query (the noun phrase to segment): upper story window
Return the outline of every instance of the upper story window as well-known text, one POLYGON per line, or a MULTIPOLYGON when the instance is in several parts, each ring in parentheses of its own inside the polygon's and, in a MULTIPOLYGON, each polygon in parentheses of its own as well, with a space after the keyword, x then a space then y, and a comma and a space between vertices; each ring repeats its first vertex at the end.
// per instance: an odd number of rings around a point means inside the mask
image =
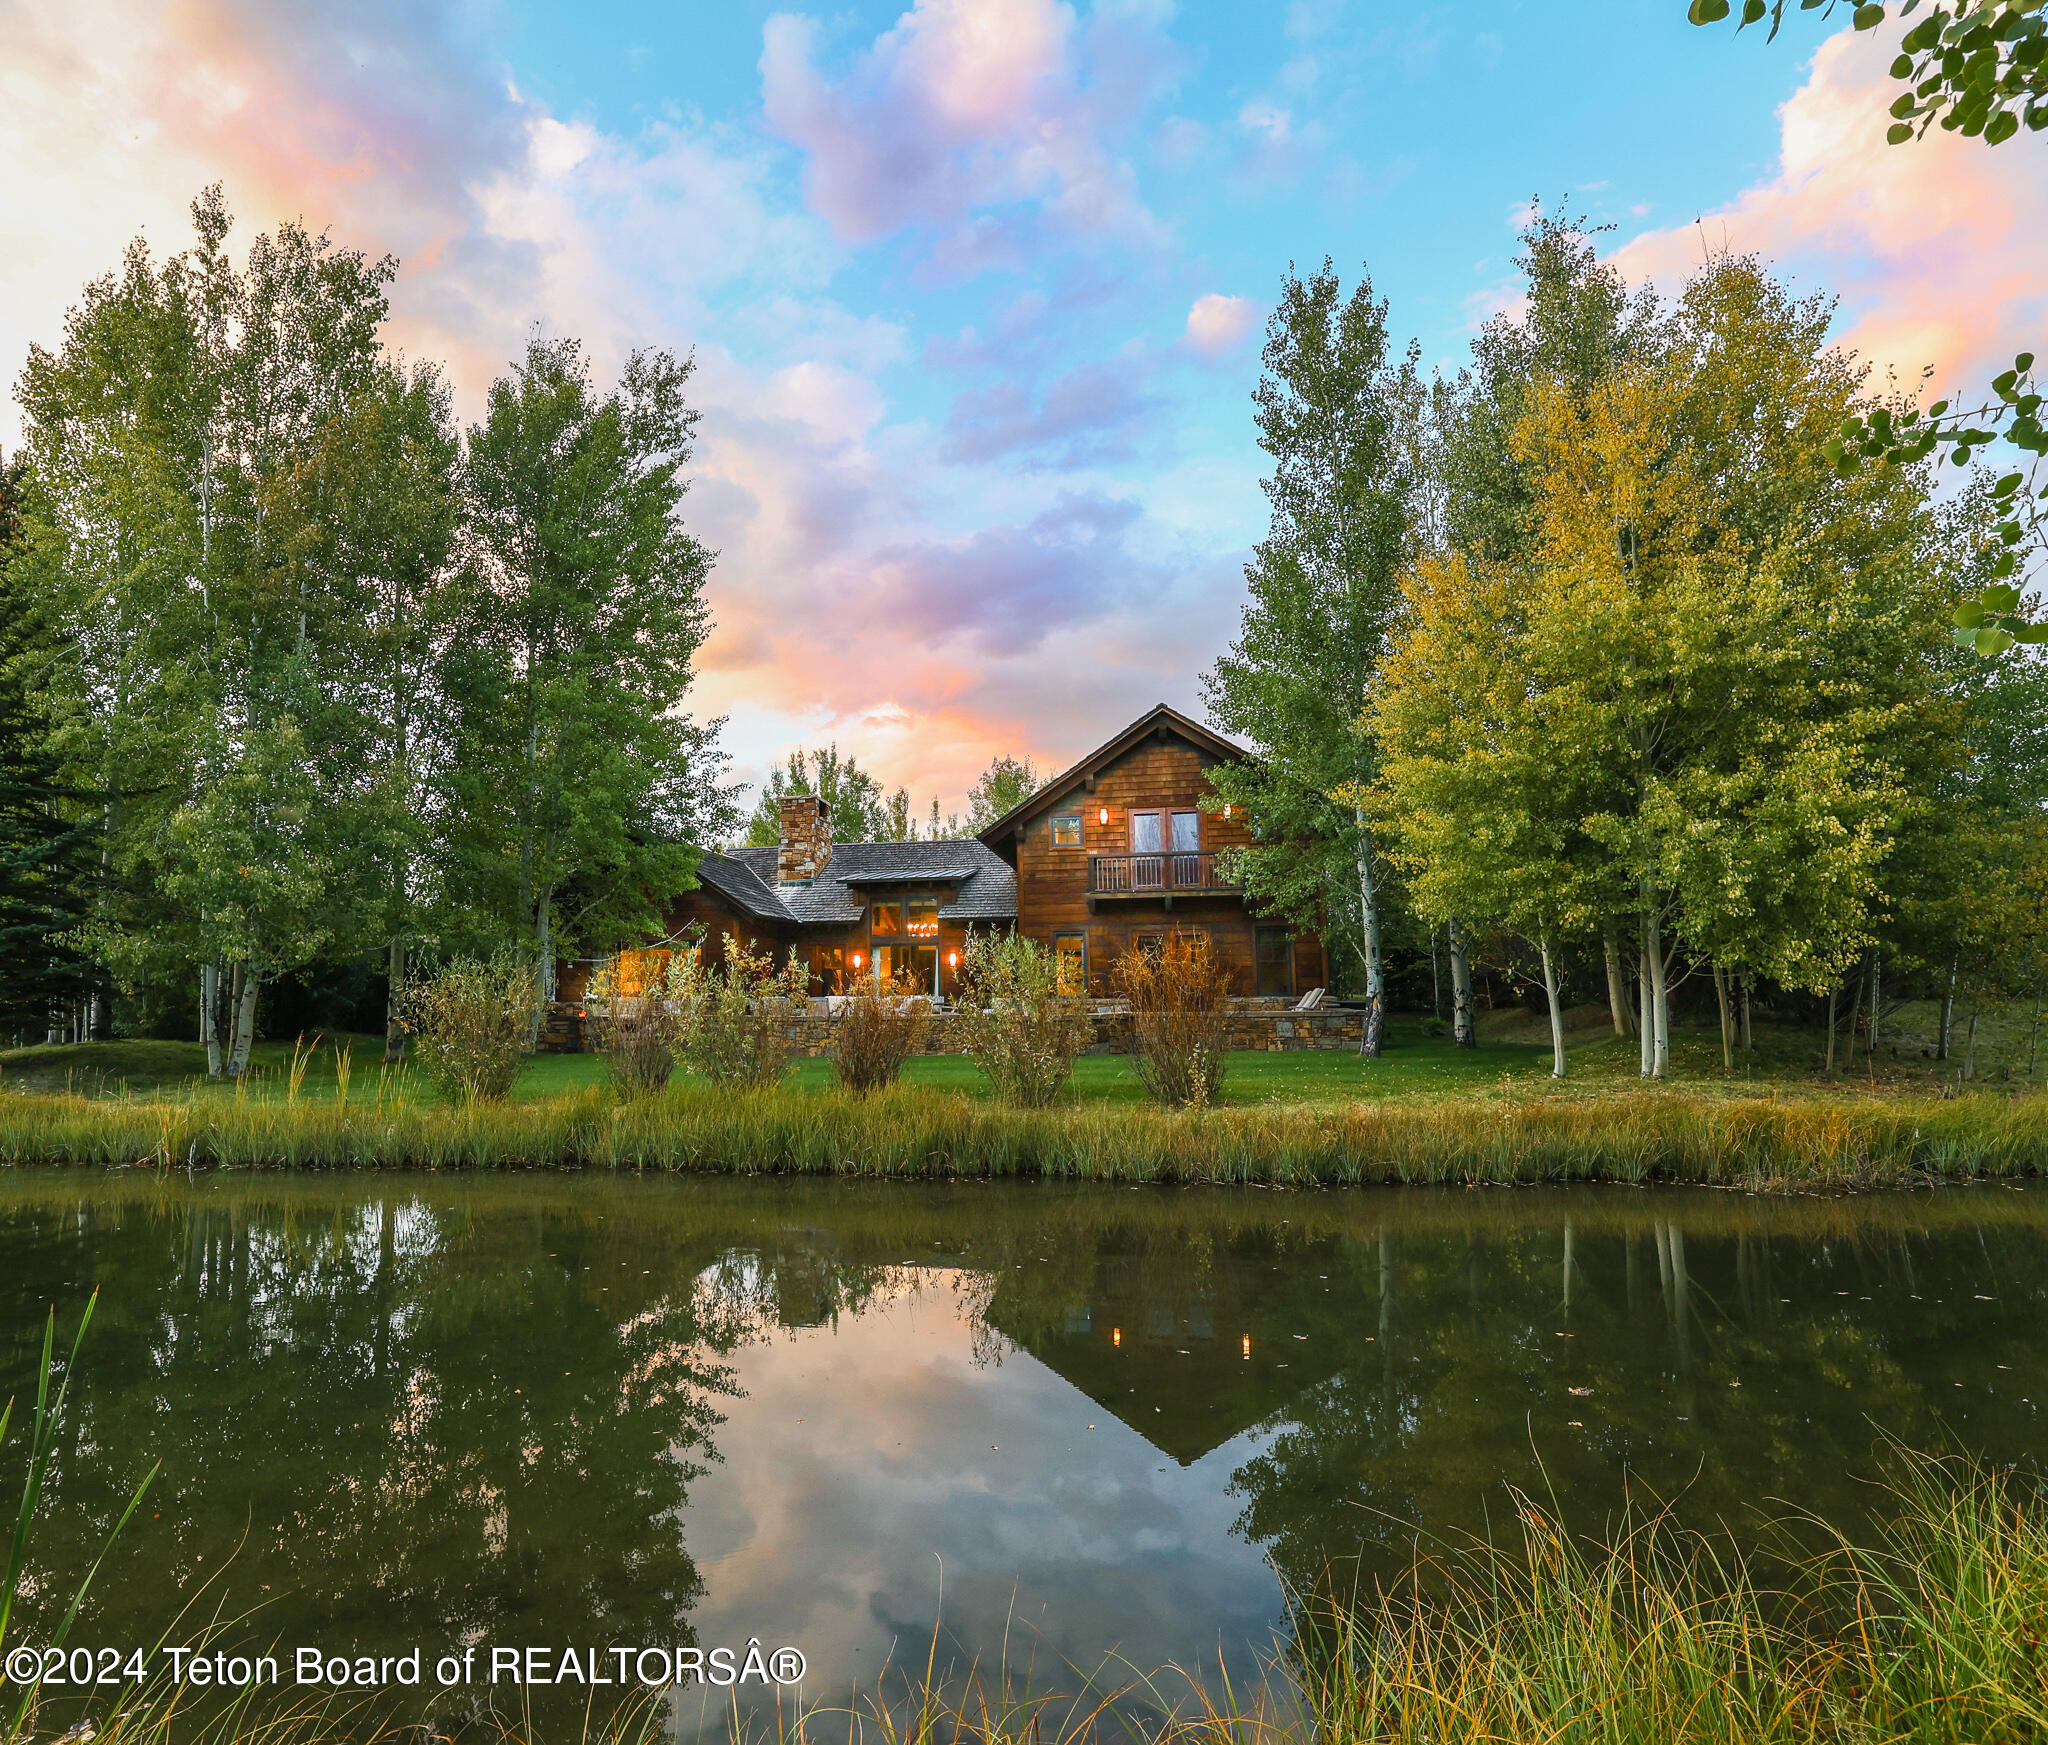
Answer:
POLYGON ((1081 847, 1083 843, 1083 823, 1079 813, 1056 814, 1051 821, 1051 839, 1053 847, 1081 847))
POLYGON ((1193 810, 1165 812, 1153 810, 1134 810, 1129 814, 1130 850, 1133 854, 1194 853, 1200 850, 1200 814, 1193 810))

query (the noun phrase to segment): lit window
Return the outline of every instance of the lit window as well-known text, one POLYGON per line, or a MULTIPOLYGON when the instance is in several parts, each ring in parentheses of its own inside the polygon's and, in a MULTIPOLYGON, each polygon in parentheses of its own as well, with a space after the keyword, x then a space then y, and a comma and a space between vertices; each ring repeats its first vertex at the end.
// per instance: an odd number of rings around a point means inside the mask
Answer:
POLYGON ((1078 813, 1056 815, 1052 820, 1052 844, 1056 847, 1079 847, 1083 845, 1082 819, 1078 813))
POLYGON ((1063 933, 1055 937, 1055 962, 1059 992, 1069 995, 1082 995, 1086 993, 1086 938, 1082 933, 1063 933))

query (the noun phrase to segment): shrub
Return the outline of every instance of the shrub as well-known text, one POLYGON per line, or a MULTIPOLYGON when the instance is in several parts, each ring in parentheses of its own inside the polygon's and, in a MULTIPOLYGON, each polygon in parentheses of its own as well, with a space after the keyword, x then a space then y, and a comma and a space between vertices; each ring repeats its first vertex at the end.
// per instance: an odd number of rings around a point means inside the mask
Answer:
POLYGON ((901 975, 882 985, 876 977, 859 977, 845 998, 832 1030, 832 1063, 840 1084, 861 1095, 897 1081, 906 1058, 922 1049, 932 1018, 930 999, 919 983, 901 975))
POLYGON ((1212 1105, 1218 1098, 1225 1074, 1229 996, 1229 972, 1216 961, 1207 936, 1173 933, 1158 944, 1134 948, 1119 959, 1114 972, 1115 985, 1131 1001, 1134 1065, 1149 1094, 1168 1107, 1212 1105))
POLYGON ((586 1012, 610 1087, 624 1100, 665 1090, 684 1052, 696 988, 695 954, 660 954, 657 964, 650 953, 609 957, 593 979, 586 999, 586 1012))
POLYGON ((417 1061, 445 1097, 464 1104, 503 1100, 525 1063, 534 992, 533 965, 513 952, 501 951, 487 959, 457 958, 409 990, 404 1026, 417 1040, 417 1061))
POLYGON ((696 954, 686 956, 683 969, 690 991, 686 1000, 687 1058, 693 1067, 718 1085, 765 1086, 778 1081, 789 1061, 797 1031, 808 1010, 808 970, 797 958, 778 971, 769 952, 753 952, 734 939, 727 940, 722 964, 707 968, 696 954))
POLYGON ((1055 954, 1027 936, 1013 933, 971 935, 966 948, 958 1022, 967 1048, 1000 1097, 1023 1107, 1044 1107, 1055 1101, 1065 1088, 1075 1058, 1089 1046, 1094 1032, 1086 999, 1061 990, 1055 954))

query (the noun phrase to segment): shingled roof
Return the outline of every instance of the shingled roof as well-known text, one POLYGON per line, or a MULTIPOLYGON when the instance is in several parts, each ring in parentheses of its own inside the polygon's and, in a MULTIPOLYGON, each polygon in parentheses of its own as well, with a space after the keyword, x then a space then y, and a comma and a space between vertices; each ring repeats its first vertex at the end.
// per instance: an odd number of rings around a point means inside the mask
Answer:
POLYGON ((957 841, 836 843, 824 875, 808 886, 775 882, 777 850, 774 846, 737 848, 729 854, 705 854, 698 878, 756 919, 800 925, 844 925, 858 920, 866 909, 865 887, 873 884, 930 883, 958 885, 955 900, 939 909, 941 919, 976 922, 1016 920, 1015 871, 978 839, 957 841))

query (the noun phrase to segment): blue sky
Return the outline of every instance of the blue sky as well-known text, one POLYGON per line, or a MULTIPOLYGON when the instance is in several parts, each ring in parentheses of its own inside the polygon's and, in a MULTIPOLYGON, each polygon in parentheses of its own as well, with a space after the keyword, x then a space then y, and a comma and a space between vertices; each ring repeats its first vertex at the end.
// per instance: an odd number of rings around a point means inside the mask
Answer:
POLYGON ((1901 153, 1881 144, 1885 46, 1796 16, 1779 41, 1686 25, 1682 0, 1409 7, 1355 0, 1253 6, 1203 0, 904 0, 859 6, 323 0, 282 9, 251 0, 0 0, 0 349, 56 338, 64 306, 137 229, 175 248, 190 194, 219 177, 249 233, 295 215, 350 245, 400 254, 393 340, 446 362, 468 409, 535 326, 586 337, 602 371, 637 343, 696 350, 704 418, 691 518, 719 553, 700 696, 748 777, 794 744, 835 739, 916 797, 953 805, 997 750, 1061 765, 1157 699, 1199 710, 1198 676, 1233 634, 1244 558, 1265 520, 1249 411, 1261 325, 1289 261, 1367 268, 1427 365, 1456 369, 1479 322, 1512 298, 1514 232, 1531 199, 1582 211, 1630 274, 1674 288, 1706 237, 1765 252, 1802 286, 1844 292, 1843 339, 1883 364, 1965 377, 2039 329, 2048 270, 2048 178, 2038 137, 1989 154, 1949 139, 1901 153))

